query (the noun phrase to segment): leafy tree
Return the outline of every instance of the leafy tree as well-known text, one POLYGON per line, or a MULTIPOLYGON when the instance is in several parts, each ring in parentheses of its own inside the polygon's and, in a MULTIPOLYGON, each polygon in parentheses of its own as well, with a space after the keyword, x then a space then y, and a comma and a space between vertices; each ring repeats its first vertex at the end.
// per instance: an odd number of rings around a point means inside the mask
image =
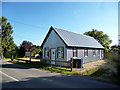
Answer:
POLYGON ((37 49, 35 50, 37 55, 38 54, 41 52, 42 52, 42 50, 40 46, 36 46, 35 48, 37 49))
POLYGON ((35 50, 31 53, 31 56, 35 56, 35 54, 40 54, 41 55, 42 50, 40 46, 35 46, 35 50))
POLYGON ((35 50, 35 45, 31 44, 33 43, 28 41, 23 41, 20 47, 20 55, 21 57, 25 56, 25 52, 27 51, 31 52, 35 50))
POLYGON ((104 48, 105 46, 105 51, 108 52, 110 45, 112 42, 112 40, 110 40, 108 35, 103 33, 102 31, 99 31, 95 29, 92 29, 92 31, 85 32, 84 35, 90 36, 95 38, 93 39, 96 39, 104 48))
POLYGON ((111 46, 111 48, 109 52, 115 52, 113 53, 118 52, 120 55, 120 46, 116 45, 112 45, 114 46, 111 46))
MULTIPOLYGON (((13 40, 13 37, 11 36, 13 32, 13 30, 11 29, 13 29, 11 25, 10 26, 10 22, 7 22, 7 18, 6 18, 2 16, 2 18, 0 18, 0 25, 2 28, 2 48, 3 56, 6 57, 7 57, 8 52, 11 52, 15 51, 17 47, 13 40)), ((12 53, 8 53, 10 54, 12 53)))
POLYGON ((2 55, 2 45, 1 41, 2 37, 2 30, 0 28, 0 60, 3 56, 2 55))

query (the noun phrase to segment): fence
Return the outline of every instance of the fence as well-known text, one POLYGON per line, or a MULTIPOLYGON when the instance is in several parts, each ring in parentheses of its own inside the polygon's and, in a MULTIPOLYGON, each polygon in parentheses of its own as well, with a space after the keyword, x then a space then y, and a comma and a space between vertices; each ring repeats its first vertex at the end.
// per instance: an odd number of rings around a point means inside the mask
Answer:
POLYGON ((49 61, 51 62, 47 64, 54 66, 67 67, 69 68, 70 67, 72 72, 73 67, 73 59, 72 57, 70 61, 63 61, 57 60, 53 60, 41 59, 41 62, 47 63, 47 61, 49 61), (62 65, 54 64, 51 63, 52 61, 65 63, 70 64, 70 66, 62 65))

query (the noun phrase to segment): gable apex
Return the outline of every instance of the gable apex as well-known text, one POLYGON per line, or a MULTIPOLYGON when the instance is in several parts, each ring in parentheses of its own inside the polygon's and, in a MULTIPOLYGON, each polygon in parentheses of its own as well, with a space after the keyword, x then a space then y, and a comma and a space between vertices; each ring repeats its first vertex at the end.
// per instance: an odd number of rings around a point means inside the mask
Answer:
POLYGON ((43 41, 41 45, 42 48, 45 42, 49 36, 52 30, 54 30, 54 31, 57 35, 63 42, 66 46, 67 45, 64 41, 59 35, 56 31, 53 26, 51 26, 48 32, 43 41))

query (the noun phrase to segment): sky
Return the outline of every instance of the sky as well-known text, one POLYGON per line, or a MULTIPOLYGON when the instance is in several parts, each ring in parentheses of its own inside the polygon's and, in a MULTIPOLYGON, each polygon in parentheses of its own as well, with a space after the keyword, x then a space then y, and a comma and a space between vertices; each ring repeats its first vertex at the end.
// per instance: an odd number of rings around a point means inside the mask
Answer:
POLYGON ((42 42, 50 28, 52 26, 60 28, 74 32, 81 34, 82 34, 93 29, 97 29, 98 31, 102 31, 109 36, 110 39, 114 41, 113 42, 111 45, 118 44, 118 2, 2 2, 2 15, 8 19, 8 22, 10 22, 13 28, 13 32, 14 31, 12 35, 14 39, 15 44, 19 45, 18 46, 25 40, 29 41, 36 45, 41 45, 42 42))

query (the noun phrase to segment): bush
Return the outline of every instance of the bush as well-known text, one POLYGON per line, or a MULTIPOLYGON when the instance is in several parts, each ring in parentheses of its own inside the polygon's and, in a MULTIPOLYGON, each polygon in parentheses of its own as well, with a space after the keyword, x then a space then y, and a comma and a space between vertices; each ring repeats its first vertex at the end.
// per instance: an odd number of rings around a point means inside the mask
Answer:
POLYGON ((17 58, 18 56, 18 55, 17 51, 8 51, 4 53, 4 57, 7 58, 11 58, 13 54, 14 59, 15 58, 17 58))
POLYGON ((113 52, 106 52, 105 54, 104 52, 104 57, 105 59, 109 59, 113 61, 118 62, 118 57, 120 54, 119 54, 116 52, 117 53, 113 52))

